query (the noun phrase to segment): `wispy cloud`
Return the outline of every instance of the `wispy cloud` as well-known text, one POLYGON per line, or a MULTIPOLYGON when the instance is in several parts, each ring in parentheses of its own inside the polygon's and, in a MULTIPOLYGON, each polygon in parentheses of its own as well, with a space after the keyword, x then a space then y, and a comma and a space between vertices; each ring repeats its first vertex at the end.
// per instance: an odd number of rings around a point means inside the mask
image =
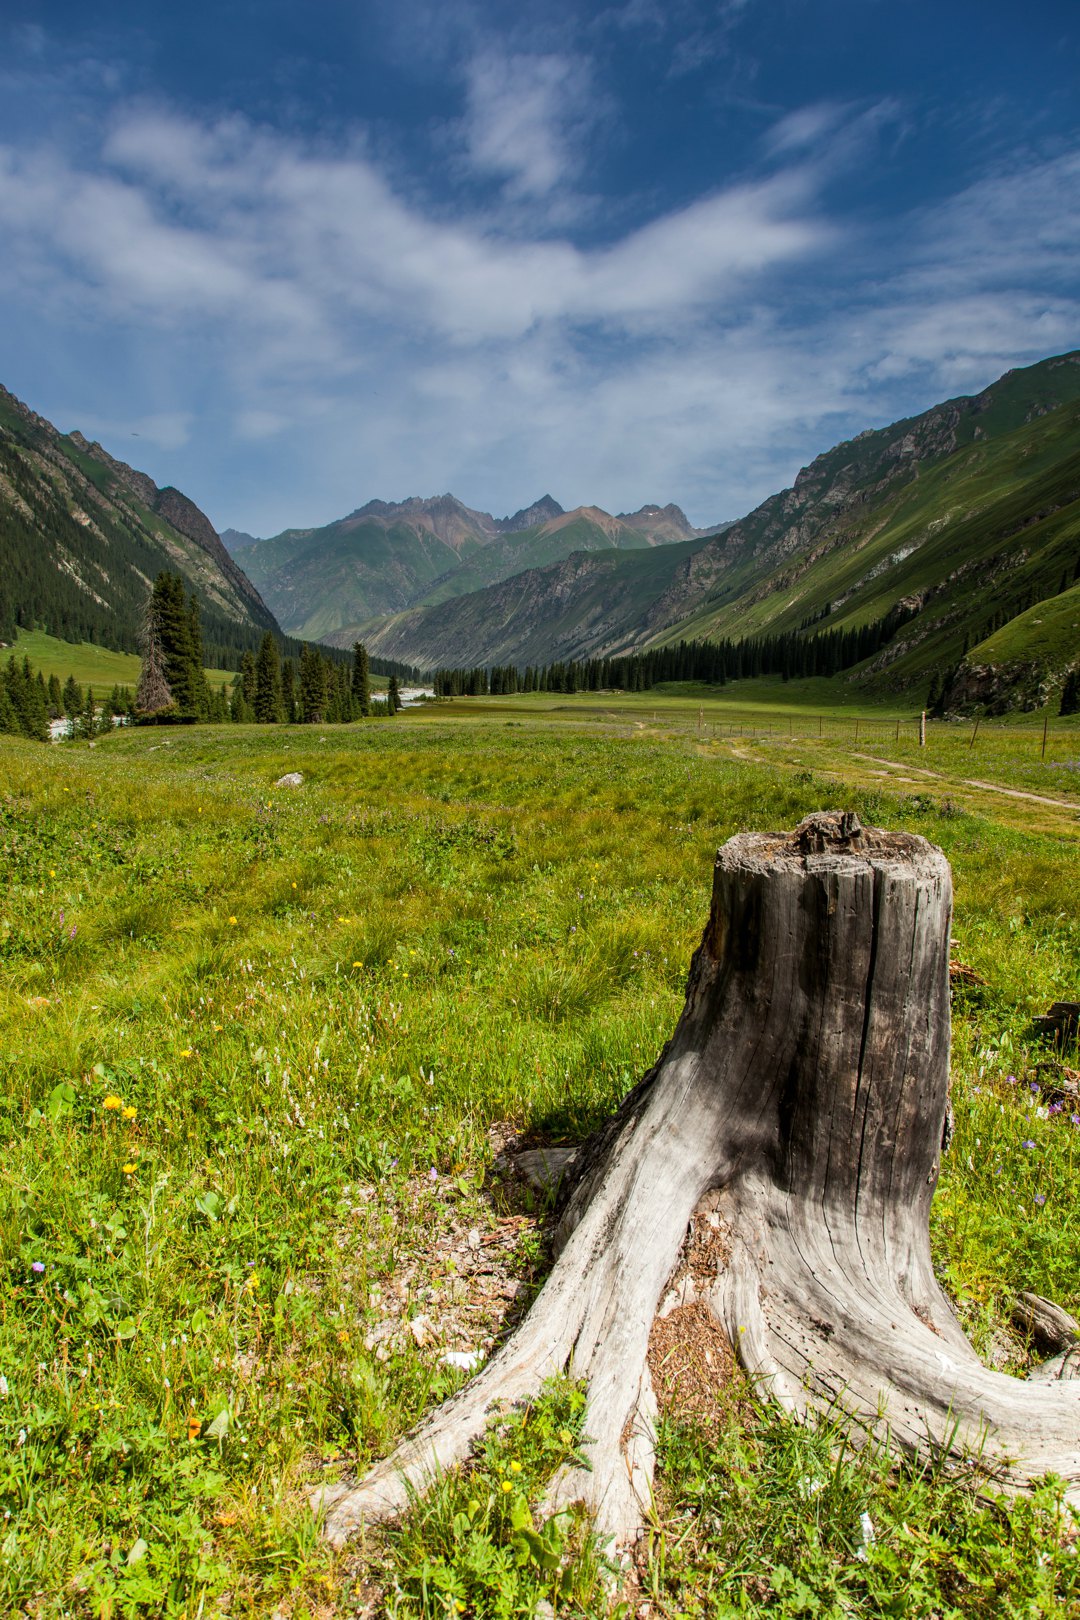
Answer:
POLYGON ((585 58, 554 54, 511 54, 487 51, 471 60, 467 73, 467 111, 461 127, 470 164, 479 174, 501 178, 510 198, 542 198, 577 178, 585 160, 583 141, 598 112, 599 93, 592 85, 588 62, 585 58))
POLYGON ((91 334, 125 362, 73 380, 67 393, 85 425, 134 458, 142 440, 174 453, 200 467, 207 486, 191 488, 221 522, 265 533, 291 522, 326 520, 366 499, 451 488, 470 502, 511 510, 549 485, 565 504, 592 499, 625 509, 648 499, 681 499, 699 523, 735 515, 790 478, 810 450, 965 386, 980 386, 1005 366, 1080 342, 1080 307, 1072 289, 1080 231, 1080 154, 1012 163, 943 203, 873 227, 844 220, 832 181, 896 111, 819 102, 786 115, 762 141, 763 165, 593 247, 553 223, 552 209, 581 177, 573 117, 589 128, 593 71, 564 52, 482 50, 467 57, 468 92, 458 133, 472 173, 493 181, 507 205, 430 206, 395 183, 358 131, 336 141, 281 134, 239 117, 202 119, 147 102, 115 109, 94 143, 52 140, 0 149, 0 282, 8 307, 73 349, 91 334), (93 396, 132 388, 146 389, 135 406, 93 396))

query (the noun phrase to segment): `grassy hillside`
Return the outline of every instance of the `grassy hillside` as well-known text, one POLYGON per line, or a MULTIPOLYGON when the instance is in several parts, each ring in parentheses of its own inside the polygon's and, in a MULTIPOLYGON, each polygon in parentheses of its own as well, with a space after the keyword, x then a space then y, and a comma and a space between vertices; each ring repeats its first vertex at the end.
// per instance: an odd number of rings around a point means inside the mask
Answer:
POLYGON ((253 586, 227 553, 205 515, 178 490, 163 488, 77 434, 64 435, 0 388, 0 634, 9 638, 17 628, 40 628, 71 642, 86 641, 133 652, 148 587, 162 569, 181 573, 200 601, 205 644, 213 657, 255 645, 266 629, 276 630, 275 620, 253 586))
MULTIPOLYGON (((47 680, 54 673, 62 681, 71 674, 82 687, 91 686, 96 698, 104 699, 115 685, 126 686, 135 691, 142 663, 139 655, 114 651, 89 643, 72 644, 38 631, 21 631, 12 645, 11 651, 18 660, 28 656, 35 672, 40 669, 47 680)), ((223 680, 231 686, 234 671, 208 667, 205 672, 208 680, 216 689, 223 680)))
POLYGON ((616 650, 635 644, 644 614, 664 588, 679 563, 708 542, 702 539, 634 550, 580 551, 547 568, 531 569, 482 590, 361 627, 360 633, 371 651, 385 657, 415 661, 428 668, 466 664, 537 663, 583 656, 599 645, 616 650))
POLYGON ((881 618, 896 601, 909 600, 920 611, 864 673, 899 690, 924 684, 931 671, 952 665, 986 635, 989 620, 1001 615, 1016 624, 1009 638, 1010 658, 1048 657, 1057 669, 1080 654, 1080 641, 1068 635, 1067 615, 1047 609, 1062 634, 1040 634, 1037 647, 1027 636, 1044 614, 1027 605, 1052 601, 1064 581, 1071 584, 1080 559, 1080 402, 1071 402, 997 439, 973 441, 873 504, 857 507, 831 530, 827 541, 808 554, 800 552, 767 572, 747 557, 726 576, 724 590, 706 597, 694 614, 664 632, 662 640, 796 630, 811 620, 811 629, 844 629, 881 618))
MULTIPOLYGON (((632 703, 603 714, 507 702, 470 722, 431 712, 321 737, 235 728, 116 735, 91 750, 0 741, 0 815, 8 866, 0 933, 0 1058, 6 1151, 0 1173, 0 1241, 9 1284, 0 1323, 6 1524, 0 1602, 8 1611, 140 1617, 202 1612, 437 1615, 533 1609, 552 1581, 494 1502, 539 1505, 550 1470, 582 1439, 574 1392, 564 1387, 494 1432, 472 1476, 449 1484, 393 1534, 373 1534, 337 1555, 316 1537, 309 1491, 377 1456, 465 1376, 440 1359, 448 1348, 489 1354, 519 1291, 526 1302, 548 1265, 543 1213, 491 1174, 497 1146, 513 1131, 577 1142, 652 1063, 681 1009, 687 963, 706 919, 715 846, 742 827, 787 827, 811 809, 844 805, 873 822, 924 834, 947 850, 956 878, 955 951, 980 978, 955 998, 952 1092, 956 1129, 931 1212, 936 1266, 978 1348, 1023 1374, 1031 1349, 1008 1323, 1013 1292, 1029 1287, 1078 1311, 1080 1132, 1068 1109, 1049 1108, 1048 1054, 1030 1035, 1030 1016, 1076 989, 1080 942, 1073 911, 1076 815, 1045 833, 963 809, 939 781, 847 779, 853 756, 821 744, 700 733, 692 695, 685 725, 642 724, 632 703), (300 791, 272 791, 285 769, 304 773, 300 791)), ((655 1617, 786 1614, 1071 1615, 1080 1603, 1074 1526, 1054 1487, 1003 1505, 978 1469, 947 1474, 841 1446, 829 1425, 790 1426, 732 1375, 705 1405, 675 1379, 663 1386, 655 1533, 639 1551, 642 1587, 655 1617)), ((558 1612, 599 1620, 611 1603, 582 1525, 563 1526, 559 1550, 569 1589, 558 1612)))

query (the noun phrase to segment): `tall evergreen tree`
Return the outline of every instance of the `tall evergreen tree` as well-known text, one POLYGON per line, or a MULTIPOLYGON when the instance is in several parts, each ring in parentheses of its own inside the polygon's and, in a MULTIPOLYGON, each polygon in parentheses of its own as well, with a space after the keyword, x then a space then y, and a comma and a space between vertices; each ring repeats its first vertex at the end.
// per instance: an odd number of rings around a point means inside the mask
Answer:
POLYGON ((396 675, 391 675, 388 680, 387 701, 388 713, 392 716, 396 714, 401 707, 400 688, 396 675))
POLYGON ((358 701, 360 717, 368 717, 371 713, 371 698, 369 657, 365 646, 357 641, 353 646, 352 689, 353 697, 358 701))
POLYGON ((312 644, 305 643, 301 652, 299 677, 301 717, 305 723, 324 723, 328 696, 326 666, 320 653, 312 644))
POLYGON ((202 669, 192 638, 191 616, 181 576, 163 571, 157 578, 153 591, 155 617, 163 655, 166 675, 178 719, 198 718, 202 691, 205 685, 202 669))
POLYGON ((267 631, 263 636, 255 666, 255 683, 254 712, 256 721, 262 723, 278 723, 284 718, 281 666, 277 644, 271 632, 267 631))
POLYGON ((257 674, 254 656, 249 650, 244 652, 240 662, 239 682, 242 692, 244 702, 252 712, 250 718, 254 718, 254 708, 257 689, 257 674))
POLYGON ((284 715, 286 721, 291 724, 296 723, 298 716, 296 686, 296 666, 292 658, 286 658, 282 666, 282 691, 284 715))
POLYGON ((63 689, 62 700, 63 713, 70 719, 74 719, 81 711, 83 706, 83 694, 80 686, 75 680, 74 675, 69 675, 63 689))
POLYGON ((166 670, 166 661, 155 593, 151 590, 145 604, 139 640, 142 663, 135 699, 137 711, 146 716, 158 715, 172 710, 174 701, 166 670))

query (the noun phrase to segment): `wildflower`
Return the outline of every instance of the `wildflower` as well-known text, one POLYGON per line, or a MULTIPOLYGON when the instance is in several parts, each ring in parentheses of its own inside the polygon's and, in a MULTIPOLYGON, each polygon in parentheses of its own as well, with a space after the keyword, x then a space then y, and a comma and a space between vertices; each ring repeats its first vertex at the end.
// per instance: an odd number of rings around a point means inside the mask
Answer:
POLYGON ((135 1163, 128 1163, 122 1166, 122 1173, 129 1176, 135 1173, 137 1166, 135 1163))
POLYGON ((337 1337, 338 1342, 344 1345, 348 1343, 350 1338, 348 1331, 344 1330, 338 1330, 337 1337))
POLYGON ((187 1424, 187 1432, 189 1442, 198 1438, 202 1428, 201 1421, 194 1416, 189 1416, 187 1424))
POLYGON ((1034 1198, 1034 1203, 1038 1206, 1043 1206, 1046 1201, 1046 1195, 1042 1194, 1036 1194, 1034 1198))
POLYGON ((235 925, 237 922, 237 918, 234 916, 229 916, 228 921, 229 925, 235 925))
POLYGON ((1006 1082, 1011 1085, 1017 1085, 1017 1077, 1013 1074, 1006 1075, 1006 1082))
POLYGON ((517 1459, 513 1459, 510 1464, 510 1472, 514 1474, 521 1473, 522 1465, 517 1459))
POLYGON ((569 1447, 572 1443, 573 1437, 571 1431, 565 1428, 559 1431, 559 1440, 564 1447, 569 1447))
POLYGON ((122 1099, 114 1094, 109 1094, 103 1100, 103 1106, 106 1110, 113 1111, 118 1110, 122 1108, 122 1099))
POLYGON ((503 1493, 508 1494, 512 1492, 513 1486, 509 1480, 503 1480, 501 1487, 503 1493))
POLYGON ((438 1173, 435 1167, 431 1165, 429 1172, 429 1179, 435 1182, 438 1178, 438 1173))
POLYGON ((193 1054, 193 1049, 187 1048, 181 1051, 180 1055, 184 1058, 190 1058, 193 1054))
POLYGON ((31 1269, 34 1273, 41 1274, 45 1272, 45 1263, 39 1260, 35 1260, 31 1265, 31 1269))
POLYGON ((352 965, 354 969, 355 968, 362 968, 362 962, 358 961, 354 961, 352 965))
POLYGON ((122 1117, 126 1120, 133 1120, 137 1114, 137 1107, 133 1105, 129 1105, 122 1108, 122 1117))
POLYGON ((1075 1126, 1080 1126, 1080 1114, 1074 1113, 1070 1115, 1070 1122, 1075 1126))
POLYGON ((1036 1145, 1035 1141, 1031 1139, 1025 1139, 1021 1145, 1026 1150, 1033 1150, 1036 1145))
POLYGON ((49 876, 52 878, 56 876, 56 872, 55 869, 50 869, 49 876))
POLYGON ((259 1289, 259 1281, 257 1273, 253 1271, 247 1280, 244 1286, 246 1291, 255 1292, 259 1289))

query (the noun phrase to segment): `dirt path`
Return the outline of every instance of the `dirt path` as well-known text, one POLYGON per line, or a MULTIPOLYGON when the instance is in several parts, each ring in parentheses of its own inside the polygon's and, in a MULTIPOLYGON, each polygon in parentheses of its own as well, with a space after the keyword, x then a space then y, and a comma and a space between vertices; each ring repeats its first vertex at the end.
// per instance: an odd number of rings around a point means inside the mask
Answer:
POLYGON ((961 786, 965 786, 1006 796, 1010 798, 1073 811, 1080 814, 1080 803, 1058 799, 1018 789, 1012 789, 977 779, 953 779, 925 768, 915 767, 856 752, 853 757, 887 767, 888 769, 913 775, 917 775, 961 786))

